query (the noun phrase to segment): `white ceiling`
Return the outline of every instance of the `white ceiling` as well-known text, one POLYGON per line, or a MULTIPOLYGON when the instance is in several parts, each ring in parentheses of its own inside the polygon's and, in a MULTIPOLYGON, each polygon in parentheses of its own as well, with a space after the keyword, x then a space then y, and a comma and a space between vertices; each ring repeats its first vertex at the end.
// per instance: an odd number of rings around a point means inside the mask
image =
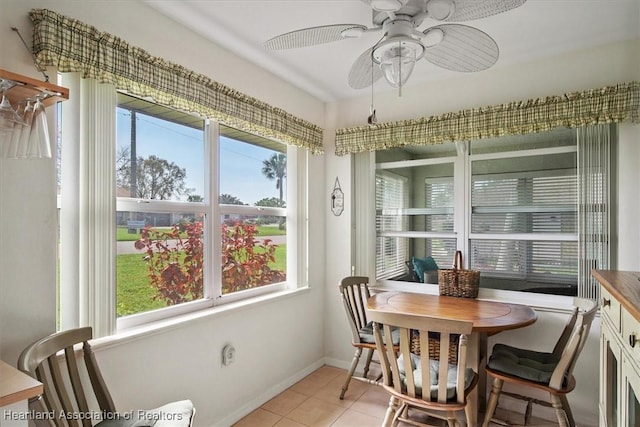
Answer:
MULTIPOLYGON (((371 89, 353 89, 346 83, 349 70, 354 60, 379 39, 380 33, 366 34, 359 39, 350 39, 322 45, 279 51, 268 51, 263 48, 263 43, 274 36, 302 28, 334 24, 359 24, 371 27, 371 8, 361 0, 144 0, 150 6, 224 47, 270 71, 322 100, 330 101, 367 95, 371 89)), ((640 37, 640 0, 528 0, 523 6, 504 13, 464 23, 480 29, 494 38, 500 48, 500 57, 494 68, 537 58, 640 37)), ((442 69, 422 59, 417 63, 406 87, 422 82, 449 78, 459 73, 442 69)), ((381 79, 373 85, 376 92, 391 90, 385 80, 381 79)), ((437 22, 427 19, 420 27, 422 31, 437 22)))

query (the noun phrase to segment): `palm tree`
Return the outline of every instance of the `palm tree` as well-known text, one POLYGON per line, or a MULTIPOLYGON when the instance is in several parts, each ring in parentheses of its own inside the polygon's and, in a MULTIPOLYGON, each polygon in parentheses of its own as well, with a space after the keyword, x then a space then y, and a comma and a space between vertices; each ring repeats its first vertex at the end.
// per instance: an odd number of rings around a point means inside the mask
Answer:
POLYGON ((286 176, 286 155, 281 153, 277 153, 267 160, 263 160, 262 172, 268 180, 276 180, 276 187, 279 191, 279 196, 280 204, 282 207, 283 197, 283 181, 286 176))

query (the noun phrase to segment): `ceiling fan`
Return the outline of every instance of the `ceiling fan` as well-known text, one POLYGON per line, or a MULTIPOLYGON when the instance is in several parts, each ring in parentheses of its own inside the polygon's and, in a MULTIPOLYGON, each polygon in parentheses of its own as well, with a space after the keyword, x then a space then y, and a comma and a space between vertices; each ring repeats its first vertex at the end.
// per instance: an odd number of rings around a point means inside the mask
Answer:
POLYGON ((304 47, 359 37, 369 33, 383 32, 381 39, 357 58, 350 69, 348 83, 353 89, 367 88, 383 76, 391 86, 401 89, 411 74, 416 62, 423 58, 435 65, 449 70, 465 72, 481 71, 490 67, 497 61, 499 54, 497 43, 488 35, 479 29, 461 24, 447 23, 431 26, 423 30, 418 29, 427 18, 435 21, 446 22, 452 21, 461 22, 482 18, 508 11, 524 4, 527 0, 361 0, 372 8, 372 27, 356 24, 336 24, 301 29, 276 36, 265 42, 264 47, 270 50, 279 50, 304 47))

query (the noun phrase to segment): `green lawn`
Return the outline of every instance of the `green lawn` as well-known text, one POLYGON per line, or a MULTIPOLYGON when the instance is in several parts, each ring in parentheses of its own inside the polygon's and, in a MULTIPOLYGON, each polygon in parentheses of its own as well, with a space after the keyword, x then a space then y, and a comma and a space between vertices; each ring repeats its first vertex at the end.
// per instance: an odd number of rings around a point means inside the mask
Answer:
POLYGON ((141 254, 122 254, 117 256, 116 266, 117 272, 117 315, 118 317, 165 307, 166 303, 161 300, 154 300, 153 298, 156 292, 149 282, 147 265, 141 254))
MULTIPOLYGON (((168 305, 162 300, 154 300, 157 291, 151 285, 149 281, 147 264, 143 259, 143 255, 137 253, 133 254, 122 254, 117 256, 116 264, 117 274, 117 317, 138 313, 165 307, 168 305)), ((278 245, 275 252, 276 263, 270 263, 271 268, 282 271, 286 270, 286 245, 278 245)))

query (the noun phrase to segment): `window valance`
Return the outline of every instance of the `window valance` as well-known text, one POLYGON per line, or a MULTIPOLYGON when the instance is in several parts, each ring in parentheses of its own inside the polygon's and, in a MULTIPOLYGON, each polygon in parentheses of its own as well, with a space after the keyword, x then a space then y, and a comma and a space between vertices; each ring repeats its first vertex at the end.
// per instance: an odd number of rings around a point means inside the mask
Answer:
POLYGON ((373 126, 338 129, 336 133, 336 154, 341 155, 400 147, 407 145, 429 145, 438 144, 448 141, 470 140, 514 134, 536 133, 553 129, 560 126, 565 126, 573 128, 585 125, 612 123, 627 121, 640 124, 640 82, 631 82, 580 92, 485 107, 411 120, 385 123, 373 126))
POLYGON ((174 108, 195 113, 224 123, 230 126, 265 137, 272 138, 285 143, 305 148, 318 155, 323 152, 321 128, 311 123, 235 90, 176 64, 151 55, 143 49, 132 46, 121 39, 76 20, 45 9, 34 9, 29 13, 34 25, 33 50, 39 65, 56 67, 61 72, 81 72, 85 78, 94 78, 101 82, 114 84, 116 88, 136 96, 152 98, 157 103, 174 108))

